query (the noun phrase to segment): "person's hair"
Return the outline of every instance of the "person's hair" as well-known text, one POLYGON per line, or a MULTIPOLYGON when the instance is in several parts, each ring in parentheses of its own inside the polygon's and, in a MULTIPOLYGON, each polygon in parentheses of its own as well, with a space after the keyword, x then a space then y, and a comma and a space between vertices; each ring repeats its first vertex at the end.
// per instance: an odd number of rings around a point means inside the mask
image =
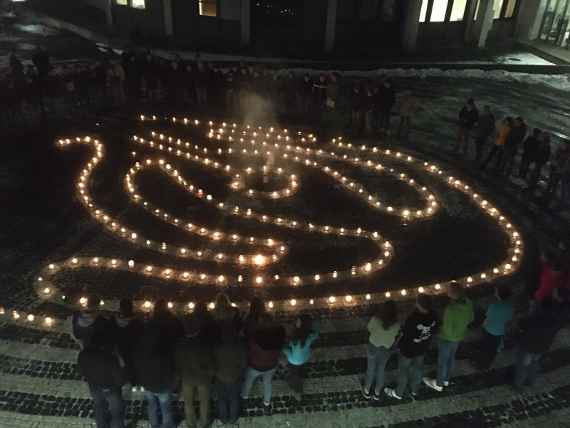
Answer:
POLYGON ((153 313, 155 317, 159 317, 165 315, 169 313, 169 311, 167 303, 164 299, 158 299, 154 306, 154 311, 153 313))
POLYGON ((504 121, 506 123, 510 126, 514 125, 513 124, 513 118, 509 116, 505 118, 504 121))
POLYGON ((449 292, 450 296, 456 300, 460 300, 464 298, 465 294, 465 291, 462 285, 455 281, 452 281, 449 286, 449 292))
POLYGON ((251 301, 250 300, 249 315, 251 317, 258 318, 265 314, 266 310, 265 305, 262 299, 258 297, 253 297, 251 301))
POLYGON ((500 286, 502 287, 496 287, 498 297, 499 297, 501 301, 509 300, 512 296, 512 291, 509 287, 505 286, 500 286))
POLYGON ((476 104, 475 103, 474 99, 473 98, 469 98, 467 101, 467 104, 472 105, 476 104))
POLYGON ((398 316, 396 303, 392 299, 383 304, 378 307, 376 311, 374 316, 381 321, 384 329, 386 329, 394 325, 398 320, 398 316))
POLYGON ((539 128, 534 128, 533 130, 533 134, 535 137, 539 136, 542 132, 543 131, 539 128))
POLYGON ((216 310, 225 311, 223 310, 228 311, 232 308, 230 299, 226 293, 221 292, 216 295, 215 300, 215 306, 216 310))
POLYGON ((120 300, 119 307, 119 312, 121 316, 126 317, 132 317, 134 313, 133 308, 133 301, 128 298, 124 298, 120 300))
POLYGON ((418 305, 422 308, 427 311, 430 311, 432 308, 432 300, 431 296, 424 294, 418 294, 418 295, 416 300, 418 305))
POLYGON ((101 300, 101 299, 98 295, 94 294, 90 294, 86 296, 87 300, 85 307, 85 310, 89 311, 93 311, 97 309, 101 300))
POLYGON ((490 112, 491 111, 491 107, 489 105, 485 105, 484 107, 484 111, 485 110, 490 112))
POLYGON ((296 324, 298 319, 300 322, 300 326, 295 325, 294 330, 292 334, 291 341, 292 342, 300 343, 301 346, 305 346, 305 342, 312 330, 312 322, 311 318, 307 315, 302 315, 296 318, 295 322, 296 324))

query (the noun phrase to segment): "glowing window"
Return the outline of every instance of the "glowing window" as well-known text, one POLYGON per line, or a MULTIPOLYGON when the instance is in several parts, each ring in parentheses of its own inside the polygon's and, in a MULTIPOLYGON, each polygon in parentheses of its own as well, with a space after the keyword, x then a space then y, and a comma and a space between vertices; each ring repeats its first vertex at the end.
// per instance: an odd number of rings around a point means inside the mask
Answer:
POLYGON ((505 16, 505 18, 512 18, 514 14, 516 8, 517 2, 517 0, 509 0, 507 6, 505 16))
POLYGON ((217 0, 199 0, 198 4, 199 8, 199 15, 204 16, 216 17, 217 15, 217 0))
POLYGON ((119 5, 124 6, 128 6, 128 0, 116 0, 116 4, 119 5))
POLYGON ((493 7, 493 14, 494 12, 493 18, 495 19, 499 19, 500 17, 503 4, 504 0, 494 0, 493 7))
POLYGON ((419 22, 426 22, 427 8, 429 0, 423 0, 422 2, 419 20, 419 22))
POLYGON ((146 8, 146 3, 145 5, 146 0, 132 0, 132 6, 133 8, 144 9, 146 8))
POLYGON ((450 21, 461 21, 464 19, 465 9, 466 11, 467 0, 454 0, 452 8, 450 17, 450 21))
POLYGON ((447 10, 448 0, 434 0, 433 2, 430 20, 430 22, 444 22, 445 20, 447 10))

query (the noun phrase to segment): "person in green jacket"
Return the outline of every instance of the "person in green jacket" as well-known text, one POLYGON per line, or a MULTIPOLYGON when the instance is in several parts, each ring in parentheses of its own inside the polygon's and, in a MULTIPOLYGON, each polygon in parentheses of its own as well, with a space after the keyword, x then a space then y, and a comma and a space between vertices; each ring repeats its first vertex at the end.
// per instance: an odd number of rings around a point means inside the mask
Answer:
POLYGON ((444 312, 439 336, 438 349, 437 379, 427 378, 423 379, 424 383, 429 387, 439 392, 445 387, 449 386, 449 377, 455 361, 455 356, 460 343, 465 337, 469 326, 474 319, 473 303, 465 296, 464 290, 460 284, 452 282, 448 289, 448 296, 450 300, 446 306, 444 312))

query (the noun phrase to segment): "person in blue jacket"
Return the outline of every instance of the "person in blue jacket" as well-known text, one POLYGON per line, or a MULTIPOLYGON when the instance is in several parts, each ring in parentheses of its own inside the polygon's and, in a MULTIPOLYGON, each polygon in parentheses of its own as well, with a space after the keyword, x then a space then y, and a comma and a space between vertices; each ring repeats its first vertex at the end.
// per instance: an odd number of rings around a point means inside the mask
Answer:
POLYGON ((303 384, 305 373, 305 364, 309 361, 311 354, 311 346, 319 336, 319 334, 312 321, 307 315, 302 315, 296 319, 294 329, 290 339, 283 348, 283 352, 287 359, 288 365, 288 374, 286 380, 293 391, 296 399, 300 401, 303 390, 303 384))

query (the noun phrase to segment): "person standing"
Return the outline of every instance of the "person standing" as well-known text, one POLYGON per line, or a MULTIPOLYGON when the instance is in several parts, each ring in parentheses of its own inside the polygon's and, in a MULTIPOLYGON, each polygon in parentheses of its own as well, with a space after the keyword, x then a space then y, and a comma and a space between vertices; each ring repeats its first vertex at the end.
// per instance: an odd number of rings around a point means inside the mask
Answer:
POLYGON ((516 354, 514 385, 515 389, 520 391, 526 386, 533 386, 538 374, 539 368, 539 362, 542 355, 550 349, 557 333, 560 328, 560 322, 554 309, 554 305, 552 299, 548 298, 542 301, 540 309, 530 316, 524 319, 519 322, 518 343, 516 354))
POLYGON ((503 170, 503 174, 507 177, 511 175, 514 164, 514 161, 520 145, 523 141, 527 132, 527 126, 523 118, 519 116, 514 121, 514 125, 508 135, 505 144, 505 153, 503 170))
POLYGON ((566 170, 570 161, 570 144, 566 143, 562 143, 556 152, 551 163, 551 167, 549 177, 546 193, 553 197, 556 193, 557 189, 566 170))
POLYGON ((223 424, 235 424, 239 418, 240 408, 240 398, 241 376, 246 366, 247 360, 247 354, 245 345, 239 340, 239 336, 228 330, 222 331, 220 343, 214 347, 214 357, 216 369, 214 384, 214 390, 216 395, 218 412, 218 417, 223 424))
POLYGON ((538 147, 541 136, 542 131, 538 128, 534 128, 532 134, 528 136, 525 140, 523 144, 523 152, 521 162, 519 169, 519 177, 526 181, 530 166, 536 157, 538 147))
POLYGON ((396 93, 392 85, 392 83, 389 79, 385 79, 381 87, 379 92, 380 114, 380 130, 384 130, 388 135, 390 131, 390 126, 391 112, 395 103, 396 99, 396 93))
POLYGON ((396 303, 390 300, 381 305, 368 323, 367 328, 369 335, 369 341, 367 351, 367 368, 364 385, 362 390, 363 396, 369 400, 371 396, 370 392, 373 384, 376 386, 372 397, 376 401, 380 400, 380 395, 384 387, 384 383, 385 367, 390 357, 393 353, 393 347, 400 329, 400 323, 398 319, 398 315, 396 303))
POLYGON ((412 396, 416 395, 422 380, 425 355, 430 345, 433 336, 436 332, 439 326, 439 322, 436 314, 432 309, 432 299, 429 295, 423 294, 419 294, 416 301, 415 309, 405 322, 402 329, 402 335, 398 343, 399 352, 398 367, 398 379, 396 389, 386 388, 383 391, 390 397, 401 400, 408 388, 412 396))
POLYGON ((352 88, 351 97, 351 128, 353 135, 358 136, 362 132, 363 126, 363 113, 365 109, 365 97, 363 93, 363 90, 359 82, 355 82, 352 88))
POLYGON ((475 102, 473 98, 469 98, 458 114, 459 123, 457 140, 456 142, 455 151, 462 153, 460 154, 466 155, 471 134, 472 129, 478 121, 479 115, 475 102))
POLYGON ((202 319, 196 336, 186 338, 177 344, 174 353, 175 363, 177 371, 180 375, 181 379, 186 421, 187 426, 203 428, 209 426, 210 394, 211 386, 216 370, 213 348, 214 344, 219 338, 219 329, 216 324, 206 319, 202 319), (194 406, 194 397, 197 397, 200 411, 198 423, 194 406))
POLYGON ((254 382, 258 377, 262 377, 263 381, 263 405, 268 408, 271 404, 272 388, 272 380, 278 364, 285 337, 284 327, 277 325, 268 326, 258 327, 248 341, 248 366, 246 370, 245 378, 241 393, 242 399, 247 399, 254 382))
POLYGON ((402 99, 400 105, 400 121, 397 134, 398 138, 404 140, 408 140, 411 127, 412 119, 416 114, 419 107, 419 103, 416 97, 414 97, 411 91, 405 91, 402 95, 402 99))
POLYGON ((510 300, 512 294, 510 289, 505 286, 495 288, 495 296, 496 300, 488 307, 483 325, 483 338, 480 342, 478 356, 476 363, 477 367, 481 370, 489 370, 501 346, 509 324, 512 320, 514 311, 512 302, 510 300))
POLYGON ((300 401, 303 390, 303 385, 305 374, 305 370, 304 366, 310 358, 312 345, 319 335, 318 331, 313 328, 313 324, 311 320, 306 314, 296 319, 293 333, 290 339, 283 349, 283 352, 287 359, 288 365, 288 371, 287 382, 293 391, 297 400, 300 401))
POLYGON ((137 341, 141 338, 144 327, 142 322, 139 318, 135 316, 133 309, 133 303, 131 299, 121 299, 119 306, 119 312, 114 318, 115 343, 117 344, 117 350, 125 365, 125 371, 126 381, 132 385, 137 385, 134 367, 134 354, 137 341))
POLYGON ((449 285, 448 292, 449 301, 445 308, 439 335, 438 350, 437 379, 428 378, 424 378, 423 381, 427 386, 439 392, 443 391, 443 388, 449 386, 449 381, 454 364, 457 350, 460 344, 465 338, 469 325, 474 321, 474 312, 472 303, 465 295, 463 287, 457 283, 453 282, 449 285))
POLYGON ((480 115, 477 128, 475 142, 475 151, 476 155, 475 158, 476 162, 480 162, 485 147, 490 138, 493 136, 496 131, 496 120, 494 116, 491 111, 490 106, 486 105, 484 107, 483 114, 480 115))
POLYGON ((79 312, 75 312, 71 317, 71 337, 79 344, 82 349, 89 345, 94 335, 101 331, 105 331, 108 335, 112 335, 112 329, 109 321, 100 314, 98 310, 101 299, 97 296, 93 295, 89 295, 81 299, 82 308, 79 312))
POLYGON ((530 173, 528 181, 527 191, 534 192, 534 191, 539 180, 540 179, 543 168, 549 160, 551 155, 550 135, 546 133, 542 133, 538 141, 538 147, 537 145, 535 156, 531 160, 534 164, 533 172, 530 173))
POLYGON ((502 122, 494 145, 484 162, 481 165, 480 169, 484 170, 489 163, 496 157, 495 170, 499 171, 503 164, 503 160, 505 151, 504 147, 508 136, 511 131, 513 125, 513 121, 511 117, 506 117, 502 122))
POLYGON ((177 386, 178 380, 176 374, 174 360, 174 346, 184 334, 183 326, 180 321, 169 311, 165 300, 160 300, 155 303, 153 316, 146 324, 140 341, 135 351, 134 360, 135 376, 145 390, 145 398, 147 402, 148 419, 152 428, 174 428, 175 424, 172 409, 173 394, 177 386))
POLYGON ((121 389, 126 380, 122 362, 116 350, 112 335, 106 334, 102 331, 98 331, 93 335, 91 340, 79 354, 77 363, 80 374, 86 379, 94 404, 95 423, 97 428, 125 428, 125 408, 121 389))

